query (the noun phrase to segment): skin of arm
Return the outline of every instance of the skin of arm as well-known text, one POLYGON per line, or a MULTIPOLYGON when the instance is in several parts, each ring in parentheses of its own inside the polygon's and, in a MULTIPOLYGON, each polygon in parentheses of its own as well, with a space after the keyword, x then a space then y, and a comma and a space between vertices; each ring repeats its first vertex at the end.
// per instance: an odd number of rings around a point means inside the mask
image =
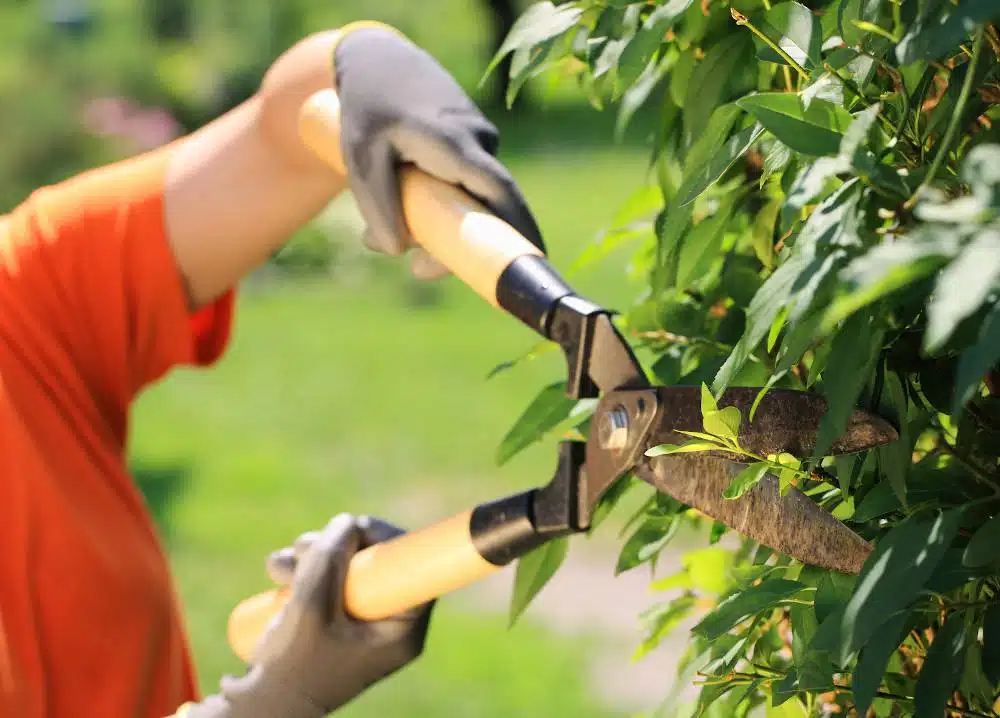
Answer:
POLYGON ((322 162, 299 140, 298 123, 300 106, 316 91, 334 86, 332 52, 340 33, 336 29, 310 35, 282 54, 267 71, 255 96, 173 145, 168 163, 164 199, 167 234, 192 310, 212 302, 275 252, 346 187, 346 177, 322 162))

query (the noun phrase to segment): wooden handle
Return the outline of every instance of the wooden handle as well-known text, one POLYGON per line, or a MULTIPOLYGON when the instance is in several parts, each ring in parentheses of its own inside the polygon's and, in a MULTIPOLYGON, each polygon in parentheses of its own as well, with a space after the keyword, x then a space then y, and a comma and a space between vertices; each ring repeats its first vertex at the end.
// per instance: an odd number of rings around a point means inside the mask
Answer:
MULTIPOLYGON (((495 216, 461 189, 432 177, 410 166, 402 173, 401 192, 404 214, 410 231, 416 241, 438 261, 472 288, 490 304, 498 306, 496 288, 499 277, 511 262, 524 255, 544 256, 542 252, 512 227, 495 216)), ((333 167, 346 174, 339 139, 339 101, 335 91, 327 89, 316 93, 304 104, 300 114, 299 130, 303 141, 314 153, 333 167)))
MULTIPOLYGON (((349 565, 345 586, 345 607, 348 613, 359 620, 371 621, 392 617, 480 579, 501 568, 485 560, 474 546, 470 532, 471 511, 466 511, 433 526, 375 545, 357 553, 349 565)), ((271 620, 281 611, 289 596, 286 588, 260 594, 244 601, 232 612, 229 623, 229 642, 237 656, 248 662, 259 639, 271 620)))

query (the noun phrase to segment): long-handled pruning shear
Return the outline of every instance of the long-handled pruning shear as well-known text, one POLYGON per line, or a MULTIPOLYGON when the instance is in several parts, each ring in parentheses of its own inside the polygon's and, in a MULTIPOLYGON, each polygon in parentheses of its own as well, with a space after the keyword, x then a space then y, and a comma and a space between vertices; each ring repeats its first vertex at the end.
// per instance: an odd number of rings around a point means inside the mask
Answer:
MULTIPOLYGON (((503 309, 563 349, 568 365, 567 393, 576 398, 598 398, 586 441, 562 441, 555 474, 547 485, 477 506, 439 523, 361 551, 351 561, 345 587, 346 610, 361 620, 384 619, 483 578, 554 538, 588 530, 598 500, 620 478, 630 472, 665 493, 770 548, 809 564, 847 573, 858 573, 872 546, 797 489, 780 490, 778 480, 770 475, 738 499, 727 499, 722 494, 742 467, 740 455, 722 451, 646 456, 649 448, 686 441, 685 431, 702 431, 700 388, 652 386, 631 349, 612 321, 608 310, 576 294, 534 245, 459 189, 409 167, 402 177, 402 198, 409 229, 420 245, 491 304, 503 309)), ((761 400, 753 421, 742 425, 737 438, 741 447, 758 455, 810 452, 827 405, 820 395, 791 390, 773 390, 761 400)), ((339 101, 331 89, 316 94, 303 108, 300 128, 303 139, 321 158, 342 169, 338 131, 339 101)), ((282 591, 271 591, 246 600, 231 615, 228 638, 236 653, 247 661, 260 634, 288 598, 282 591)), ((896 440, 897 432, 883 418, 855 409, 845 433, 833 444, 830 454, 854 453, 896 440)), ((724 393, 718 405, 749 410, 758 390, 735 388, 724 393)))

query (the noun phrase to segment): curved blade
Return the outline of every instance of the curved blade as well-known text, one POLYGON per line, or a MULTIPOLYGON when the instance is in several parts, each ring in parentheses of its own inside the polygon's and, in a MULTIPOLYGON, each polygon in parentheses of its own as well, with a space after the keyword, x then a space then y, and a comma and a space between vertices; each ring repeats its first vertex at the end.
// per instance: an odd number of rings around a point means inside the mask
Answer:
POLYGON ((769 474, 756 486, 738 499, 727 499, 721 496, 734 477, 745 465, 706 454, 690 453, 643 458, 635 468, 635 474, 659 490, 719 521, 762 544, 807 564, 856 575, 872 549, 871 545, 794 487, 781 497, 777 479, 769 474))
MULTIPOLYGON (((748 418, 759 388, 731 388, 724 393, 718 402, 718 407, 735 406, 740 409, 743 419, 739 437, 740 444, 748 450, 761 455, 784 452, 803 457, 810 455, 815 446, 820 423, 827 410, 827 402, 821 395, 789 389, 772 389, 761 401, 752 421, 748 418)), ((646 442, 648 446, 680 443, 691 438, 675 431, 703 431, 701 408, 701 388, 694 386, 657 387, 657 396, 663 408, 658 426, 654 427, 646 442)), ((896 429, 879 415, 860 409, 855 409, 843 434, 836 440, 828 451, 830 455, 853 453, 888 443, 899 438, 896 429)))

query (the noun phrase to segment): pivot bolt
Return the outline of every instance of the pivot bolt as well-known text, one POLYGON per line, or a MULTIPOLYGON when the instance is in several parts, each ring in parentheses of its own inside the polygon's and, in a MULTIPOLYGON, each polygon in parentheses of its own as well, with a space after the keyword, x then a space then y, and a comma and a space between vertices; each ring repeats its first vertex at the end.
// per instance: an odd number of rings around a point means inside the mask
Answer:
POLYGON ((607 450, 616 451, 624 449, 628 444, 629 424, 628 412, 624 406, 618 405, 602 416, 598 426, 598 441, 600 446, 607 450))

